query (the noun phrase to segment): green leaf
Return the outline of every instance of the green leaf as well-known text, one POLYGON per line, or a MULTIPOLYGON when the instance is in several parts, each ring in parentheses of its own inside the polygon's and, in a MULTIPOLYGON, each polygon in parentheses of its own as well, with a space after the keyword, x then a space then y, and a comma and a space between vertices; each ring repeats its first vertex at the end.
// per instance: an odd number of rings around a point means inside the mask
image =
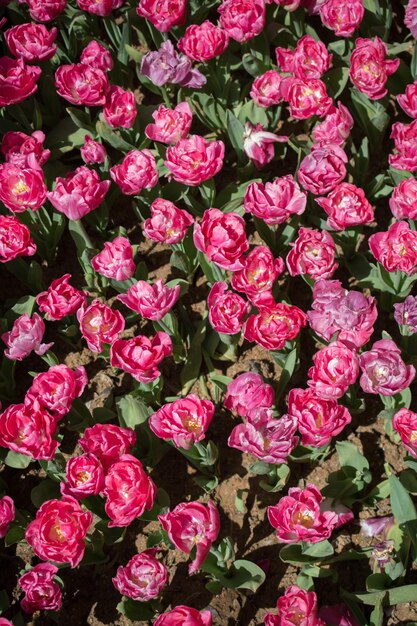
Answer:
POLYGON ((137 49, 130 45, 126 44, 125 43, 125 48, 129 56, 135 63, 139 64, 141 62, 143 55, 144 57, 144 52, 137 49))
POLYGON ((150 534, 147 538, 146 545, 147 548, 151 548, 155 546, 160 545, 164 540, 164 533, 160 530, 158 530, 151 533, 150 534))
POLYGON ((348 67, 336 67, 325 73, 324 80, 329 89, 328 88, 328 92, 332 95, 334 99, 338 98, 344 90, 347 84, 349 76, 349 71, 348 67))
POLYGON ((236 493, 235 500, 235 507, 238 512, 242 514, 245 514, 247 510, 246 507, 244 499, 244 494, 247 494, 248 490, 246 489, 238 489, 236 493))
POLYGON ((276 394, 276 402, 278 402, 286 388, 294 372, 297 363, 297 359, 298 355, 297 352, 297 348, 294 348, 288 355, 285 360, 285 362, 281 372, 278 386, 276 394))
POLYGON ((114 148, 121 151, 126 152, 135 149, 135 146, 131 144, 126 141, 118 134, 114 131, 104 122, 98 121, 96 124, 96 132, 102 139, 108 143, 114 148))
POLYGON ((229 109, 227 112, 227 129, 229 138, 232 145, 236 152, 238 159, 239 163, 245 163, 247 159, 243 149, 243 138, 245 129, 243 125, 235 116, 229 109))
POLYGON ((94 421, 97 422, 102 423, 106 423, 115 418, 116 415, 114 411, 105 407, 97 407, 93 409, 92 413, 94 421))
POLYGON ((11 309, 4 317, 12 322, 17 317, 24 314, 32 315, 35 305, 35 297, 30 295, 19 299, 16 303, 11 309), (13 317, 11 316, 11 312, 13 312, 13 317))
POLYGON ((324 558, 330 556, 334 554, 334 549, 330 542, 326 540, 312 544, 303 545, 302 550, 302 554, 315 558, 315 559, 320 558, 324 558))
POLYGON ((6 466, 18 469, 23 469, 29 466, 29 465, 33 460, 32 458, 26 455, 11 451, 4 448, 0 448, 0 459, 6 466))
POLYGON ((417 78, 417 46, 414 46, 414 49, 411 61, 410 68, 411 73, 414 80, 417 78))
POLYGON ((212 476, 200 475, 198 476, 193 476, 193 480, 199 487, 203 489, 205 493, 209 493, 218 486, 219 482, 217 476, 212 476))
POLYGON ((285 464, 279 465, 270 465, 270 469, 267 480, 261 480, 259 484, 261 488, 268 492, 275 493, 281 491, 286 485, 289 479, 290 475, 290 470, 289 466, 285 464))
POLYGON ((0 593, 0 615, 4 613, 8 608, 10 604, 7 592, 5 590, 1 590, 0 593))
POLYGON ((108 558, 104 553, 103 549, 104 543, 104 539, 103 535, 99 530, 95 530, 92 535, 87 537, 86 547, 83 559, 82 560, 81 565, 86 565, 101 564, 106 562, 108 558))
POLYGON ((364 471, 369 469, 369 464, 366 458, 360 452, 356 445, 350 442, 345 441, 343 442, 338 442, 336 445, 336 449, 339 457, 340 463, 342 467, 348 466, 349 467, 353 467, 360 471, 364 471))
POLYGON ((180 375, 182 387, 182 394, 186 395, 194 383, 197 379, 199 375, 202 362, 202 344, 206 336, 207 328, 207 312, 205 312, 203 317, 196 330, 192 339, 190 347, 187 354, 187 359, 180 375))
POLYGON ((297 564, 302 563, 313 563, 316 561, 321 561, 334 554, 333 546, 327 540, 316 544, 312 544, 307 547, 303 544, 299 543, 285 546, 280 550, 280 559, 285 563, 297 564))
POLYGON ((219 578, 224 587, 234 589, 246 589, 255 593, 263 583, 266 577, 264 571, 259 566, 252 562, 247 560, 236 560, 232 565, 227 575, 219 578))
POLYGON ((210 285, 212 285, 216 282, 220 281, 224 281, 226 278, 226 273, 223 269, 218 266, 213 262, 209 262, 207 258, 203 252, 198 251, 198 261, 210 285))
POLYGON ((350 593, 344 590, 342 595, 346 597, 356 598, 360 602, 364 604, 374 606, 380 602, 384 605, 393 606, 399 604, 413 602, 417 596, 417 584, 409 584, 379 592, 361 593, 350 593))
POLYGON ((57 482, 50 479, 43 479, 38 485, 31 490, 31 500, 34 506, 38 508, 45 502, 49 500, 59 498, 60 496, 60 490, 59 485, 57 482))
POLYGON ((77 127, 89 133, 94 132, 89 115, 80 109, 69 107, 66 110, 69 115, 71 119, 77 127))
POLYGON ((148 406, 142 401, 132 395, 128 394, 116 400, 116 406, 120 424, 125 427, 129 427, 133 429, 138 425, 144 423, 153 412, 152 408, 148 406))
POLYGON ((410 496, 405 488, 397 477, 392 474, 389 478, 391 507, 393 514, 398 524, 404 524, 408 522, 417 520, 417 514, 416 509, 410 496))
POLYGON ((258 461, 249 466, 249 471, 257 475, 263 475, 268 474, 271 468, 269 464, 262 461, 258 461))
MULTIPOLYGON (((23 540, 25 536, 25 527, 18 523, 12 522, 6 535, 4 539, 6 547, 16 544, 23 540)), ((1 614, 1 609, 0 612, 1 614)))
POLYGON ((117 604, 117 610, 130 620, 135 621, 146 621, 151 620, 154 616, 155 611, 154 610, 149 602, 141 602, 132 600, 131 598, 123 597, 122 601, 117 604))
POLYGON ((364 94, 352 88, 351 93, 352 105, 357 118, 362 127, 369 138, 372 149, 375 150, 379 147, 384 137, 390 119, 382 104, 376 101, 372 101, 364 94))
POLYGON ((417 584, 408 584, 388 590, 388 604, 391 606, 399 604, 408 603, 414 601, 417 597, 417 584))

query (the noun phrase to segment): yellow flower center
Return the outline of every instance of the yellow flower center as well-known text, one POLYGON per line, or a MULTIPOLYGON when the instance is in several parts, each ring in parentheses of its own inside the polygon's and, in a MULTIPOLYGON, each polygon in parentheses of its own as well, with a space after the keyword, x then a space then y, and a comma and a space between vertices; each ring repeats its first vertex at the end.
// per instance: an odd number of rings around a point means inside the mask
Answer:
POLYGON ((306 511, 300 511, 296 512, 293 518, 294 523, 299 524, 306 528, 310 528, 313 526, 314 520, 314 516, 312 512, 308 510, 304 510, 306 511))
POLYGON ((193 433, 197 433, 200 429, 201 426, 199 418, 196 416, 188 415, 183 421, 184 428, 189 432, 193 433))
POLYGON ((12 192, 15 195, 20 195, 29 191, 30 189, 28 185, 22 180, 19 180, 14 186, 12 192))

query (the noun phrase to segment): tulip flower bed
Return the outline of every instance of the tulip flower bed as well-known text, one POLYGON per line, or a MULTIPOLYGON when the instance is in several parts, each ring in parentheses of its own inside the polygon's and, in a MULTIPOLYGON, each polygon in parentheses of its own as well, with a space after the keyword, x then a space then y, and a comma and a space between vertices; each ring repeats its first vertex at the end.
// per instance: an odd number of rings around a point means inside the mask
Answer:
POLYGON ((1 289, 0 432, 0 626, 51 625, 258 626, 378 626, 417 623, 417 179, 417 1, 365 0, 0 0, 0 279, 1 289))

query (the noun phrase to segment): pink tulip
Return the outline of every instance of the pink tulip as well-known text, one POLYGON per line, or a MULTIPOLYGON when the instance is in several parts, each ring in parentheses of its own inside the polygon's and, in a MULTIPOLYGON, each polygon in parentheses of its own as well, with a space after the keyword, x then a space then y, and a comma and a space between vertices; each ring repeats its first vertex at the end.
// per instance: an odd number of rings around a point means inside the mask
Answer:
POLYGON ((241 331, 244 319, 250 310, 250 305, 240 296, 229 290, 227 282, 216 282, 211 289, 207 301, 209 312, 209 322, 216 332, 231 335, 237 334, 241 331))
POLYGON ((251 213, 256 217, 263 220, 269 225, 278 225, 285 222, 294 215, 301 215, 305 210, 307 201, 305 192, 301 190, 298 184, 294 179, 292 175, 285 175, 270 182, 264 183, 250 183, 246 190, 244 198, 244 205, 245 211, 251 213))
MULTIPOLYGON (((399 59, 386 60, 386 56, 388 51, 386 45, 378 36, 373 39, 359 38, 355 40, 355 47, 350 58, 350 66, 349 73, 350 79, 356 88, 373 100, 379 100, 387 94, 386 84, 387 78, 398 69, 400 61, 399 59)), ((333 3, 337 0, 328 0, 333 3)))
POLYGON ((36 302, 41 312, 45 314, 46 319, 51 320, 59 320, 68 315, 75 313, 81 306, 85 305, 86 299, 86 295, 68 283, 72 274, 66 274, 61 277, 54 280, 50 285, 47 290, 38 294, 36 298, 36 302))
POLYGON ((404 24, 411 32, 414 38, 417 36, 417 0, 409 0, 409 1, 406 7, 405 13, 404 24))
POLYGON ((323 501, 323 497, 318 488, 312 484, 308 484, 305 489, 290 488, 287 496, 281 497, 276 506, 269 506, 267 510, 269 523, 276 529, 278 540, 282 543, 294 543, 301 541, 308 543, 316 543, 328 539, 338 524, 338 517, 336 513, 331 511, 321 511, 321 505, 323 501))
POLYGON ((318 396, 326 400, 336 400, 344 395, 348 389, 350 385, 355 383, 359 373, 359 361, 355 351, 351 350, 339 341, 334 341, 317 352, 313 358, 313 365, 309 370, 308 374, 309 376, 308 385, 318 396))
POLYGON ((134 275, 136 267, 133 258, 133 250, 129 240, 125 237, 117 236, 113 241, 104 243, 104 249, 98 254, 91 259, 91 264, 94 270, 101 275, 117 281, 126 281, 134 275))
POLYGON ((43 131, 35 131, 30 135, 26 135, 25 133, 16 131, 9 131, 4 134, 1 144, 1 149, 6 161, 11 163, 23 169, 40 169, 47 161, 50 155, 50 150, 44 149, 43 145, 45 138, 43 131))
POLYGON ((250 454, 267 463, 278 464, 285 463, 289 455, 298 443, 299 439, 295 434, 297 427, 297 420, 287 415, 285 415, 279 419, 273 418, 271 409, 262 407, 248 411, 247 421, 234 427, 228 439, 228 445, 241 451, 250 454))
POLYGON ((11 497, 7 496, 3 496, 0 500, 0 539, 6 536, 8 532, 10 525, 15 519, 15 506, 13 501, 11 497))
POLYGON ((394 216, 397 220, 406 219, 417 220, 417 180, 413 177, 402 179, 397 187, 395 187, 392 195, 389 201, 390 208, 394 216))
POLYGON ((171 202, 162 198, 157 198, 150 206, 151 217, 144 221, 143 230, 146 237, 154 241, 169 244, 179 243, 185 237, 188 227, 194 222, 194 218, 186 211, 178 208, 171 202))
POLYGON ((188 25, 185 32, 178 42, 177 47, 182 52, 190 59, 200 62, 205 62, 221 55, 227 47, 229 42, 229 37, 226 31, 206 20, 199 25, 195 24, 188 25))
POLYGON ((245 231, 245 223, 242 217, 235 212, 223 213, 218 209, 212 208, 205 211, 201 223, 195 223, 194 228, 194 244, 198 250, 205 253, 209 260, 223 268, 228 269, 233 271, 242 269, 241 256, 248 250, 249 246, 245 231))
POLYGON ((154 141, 174 145, 188 136, 193 119, 192 112, 187 102, 181 102, 173 109, 169 109, 161 104, 152 115, 154 122, 153 124, 148 124, 145 129, 145 133, 148 138, 154 141))
POLYGON ((249 96, 255 101, 258 106, 267 107, 279 104, 282 100, 282 96, 280 88, 282 77, 280 73, 275 70, 269 70, 255 79, 249 96))
POLYGON ((125 566, 119 566, 116 575, 112 580, 115 587, 121 594, 136 601, 148 601, 157 598, 166 584, 168 579, 168 571, 165 565, 156 559, 155 556, 157 549, 149 549, 141 553, 134 555, 125 566))
POLYGON ((41 356, 53 345, 53 342, 46 344, 41 342, 45 331, 45 325, 41 317, 35 312, 31 318, 28 314, 23 314, 15 320, 11 331, 4 333, 1 337, 7 348, 3 353, 8 359, 20 361, 27 357, 32 351, 41 356))
POLYGON ((390 137, 393 139, 395 144, 394 153, 389 155, 389 164, 396 169, 405 171, 414 172, 417 170, 417 120, 413 120, 409 125, 400 122, 396 122, 392 125, 390 137))
POLYGON ((58 177, 56 180, 55 190, 47 194, 49 200, 56 210, 62 213, 70 220, 78 220, 99 207, 103 200, 110 186, 110 180, 101 181, 99 176, 96 171, 85 166, 80 166, 74 171, 67 174, 64 178, 58 177))
POLYGON ((377 261, 389 272, 394 272, 398 270, 412 276, 417 272, 417 232, 409 227, 408 222, 395 222, 389 227, 388 231, 376 233, 370 236, 368 242, 370 250, 377 261))
POLYGON ((212 626, 212 614, 210 610, 199 611, 191 607, 184 605, 179 605, 173 609, 158 616, 153 625, 154 626, 212 626))
POLYGON ((108 16, 113 10, 122 6, 125 0, 76 0, 79 8, 89 13, 104 17, 108 16))
POLYGON ((289 305, 283 302, 278 304, 272 302, 268 303, 259 304, 259 313, 249 317, 245 323, 243 331, 244 337, 249 341, 253 341, 265 348, 271 350, 280 350, 284 347, 286 342, 295 338, 303 327, 307 325, 307 318, 304 312, 296 306, 289 305))
POLYGON ((22 575, 18 580, 19 585, 25 593, 25 596, 21 602, 21 607, 25 613, 33 613, 39 610, 59 611, 62 605, 62 593, 60 587, 54 580, 54 575, 59 571, 56 566, 49 563, 42 563, 35 566, 29 571, 22 575))
POLYGON ((0 215, 0 263, 5 263, 21 256, 33 256, 36 251, 36 245, 31 237, 30 231, 28 227, 20 222, 17 217, 0 215))
POLYGON ((368 224, 374 220, 374 209, 366 198, 363 190, 350 183, 342 182, 326 197, 319 197, 314 199, 324 210, 328 216, 327 223, 333 230, 344 230, 356 225, 368 224))
POLYGON ((137 281, 125 294, 122 294, 116 297, 130 309, 138 313, 144 318, 156 321, 162 319, 172 308, 178 299, 180 294, 180 286, 178 285, 172 288, 166 286, 162 280, 158 279, 151 286, 148 282, 141 280, 137 281))
POLYGON ((329 110, 323 121, 317 124, 313 130, 313 136, 316 143, 323 144, 335 144, 343 147, 347 138, 349 137, 350 131, 353 127, 354 123, 353 119, 347 107, 340 102, 337 102, 337 108, 333 105, 329 110))
POLYGON ((100 143, 95 141, 88 135, 86 135, 84 141, 84 145, 80 150, 83 161, 87 164, 100 164, 104 162, 107 156, 107 152, 104 146, 100 143))
POLYGON ((171 403, 164 405, 149 418, 149 425, 152 431, 161 439, 173 441, 176 446, 185 449, 190 449, 192 445, 204 439, 206 431, 210 425, 214 412, 214 406, 212 402, 208 400, 203 400, 194 394, 190 394, 184 398, 181 398, 171 403))
POLYGON ((81 396, 88 382, 88 378, 84 367, 80 366, 73 369, 63 364, 51 366, 47 372, 40 373, 34 378, 32 383, 25 396, 25 405, 32 405, 35 400, 56 419, 59 420, 70 411, 73 401, 77 398, 81 396))
POLYGON ((415 458, 417 458, 417 413, 405 408, 402 408, 394 415, 392 423, 394 429, 400 436, 403 443, 410 454, 415 458))
POLYGON ((7 448, 12 451, 29 456, 34 459, 46 460, 50 460, 54 457, 59 443, 52 438, 56 430, 56 422, 50 414, 35 401, 31 404, 24 404, 10 405, 4 412, 0 414, 0 446, 7 448))
POLYGON ((106 72, 112 69, 114 65, 111 54, 108 49, 96 40, 91 40, 83 50, 80 57, 80 62, 84 64, 103 71, 106 72))
POLYGON ((225 147, 223 141, 207 141, 205 138, 198 135, 192 135, 187 139, 182 139, 174 146, 168 147, 166 154, 165 165, 175 181, 188 186, 198 186, 203 182, 215 176, 221 169, 223 165, 224 153, 225 147))
POLYGON ((93 515, 89 512, 83 510, 76 499, 66 496, 59 500, 48 500, 37 510, 36 517, 26 528, 25 539, 40 559, 45 560, 50 560, 56 563, 68 563, 74 569, 84 557, 86 535, 93 521, 93 515))
POLYGON ((34 20, 42 22, 47 22, 54 19, 63 12, 67 4, 67 0, 26 0, 29 8, 30 17, 34 20))
POLYGON ((302 444, 306 446, 320 447, 328 444, 334 436, 338 435, 351 421, 351 416, 347 408, 339 404, 334 400, 326 400, 318 396, 310 389, 304 389, 294 388, 290 390, 288 398, 288 414, 298 421, 298 430, 302 436, 302 444))
POLYGON ((315 592, 302 589, 295 585, 290 585, 285 591, 284 595, 277 600, 277 614, 269 612, 265 615, 264 622, 264 626, 294 626, 295 622, 299 626, 325 626, 325 623, 318 617, 317 596, 315 592))
POLYGON ((140 461, 136 457, 126 454, 120 457, 118 461, 112 464, 106 474, 103 494, 106 499, 105 508, 106 513, 110 518, 109 527, 122 527, 130 525, 137 517, 143 515, 144 511, 152 509, 156 495, 156 487, 154 483, 146 474, 140 461))
POLYGON ((319 12, 323 25, 334 31, 335 35, 339 37, 351 37, 361 23, 364 16, 364 9, 363 0, 353 0, 347 3, 345 0, 327 0, 326 2, 322 2, 320 6, 319 12))
POLYGON ((280 87, 282 97, 289 105, 290 115, 296 119, 307 119, 313 116, 325 116, 329 111, 332 105, 332 98, 327 94, 326 85, 322 80, 313 78, 297 78, 288 76, 282 79, 280 87))
POLYGON ((359 382, 363 390, 368 393, 379 394, 386 396, 391 396, 401 392, 409 386, 415 377, 416 371, 413 365, 406 365, 401 357, 401 351, 394 341, 385 339, 375 342, 370 350, 362 353, 359 357, 359 364, 362 370, 362 374, 359 382))
POLYGON ((98 458, 91 454, 87 454, 74 457, 68 460, 66 468, 66 480, 60 486, 62 495, 66 495, 71 496, 77 500, 81 500, 91 495, 97 495, 104 489, 104 478, 105 476, 103 468, 98 458))
POLYGON ((105 104, 103 111, 103 117, 107 124, 112 128, 132 128, 135 122, 137 115, 137 111, 134 93, 126 90, 116 85, 112 85, 107 92, 105 104))
POLYGON ((7 163, 0 164, 0 199, 4 204, 8 208, 13 212, 19 213, 29 209, 35 211, 43 205, 47 196, 47 189, 45 185, 43 173, 41 169, 24 169, 12 163, 7 163))
POLYGON ((335 189, 338 184, 342 182, 346 175, 346 170, 347 156, 343 149, 338 145, 332 144, 313 144, 311 151, 301 162, 298 172, 298 177, 299 181, 304 188, 315 195, 325 194, 335 189))
POLYGON ((140 0, 137 12, 139 16, 147 19, 161 32, 167 32, 173 27, 184 23, 186 15, 187 0, 140 0))
POLYGON ((212 543, 216 540, 220 530, 220 519, 218 510, 210 500, 205 504, 194 502, 182 503, 176 506, 172 511, 158 517, 164 530, 168 533, 168 537, 178 550, 188 554, 196 547, 196 552, 194 561, 189 565, 189 573, 191 574, 197 571, 204 562, 210 550, 212 543))
POLYGON ((292 248, 288 255, 286 260, 288 269, 291 276, 303 274, 308 274, 312 279, 327 278, 332 277, 339 264, 335 261, 335 244, 331 235, 326 231, 320 231, 301 227, 298 232, 298 237, 291 245, 292 248))
POLYGON ((4 56, 0 58, 0 107, 5 107, 22 102, 31 96, 38 88, 37 82, 41 74, 41 68, 37 66, 26 66, 22 58, 16 60, 9 57, 4 56))
POLYGON ((344 290, 340 282, 321 279, 315 282, 313 290, 313 299, 312 309, 307 314, 309 323, 313 330, 321 337, 330 342, 333 336, 337 333, 337 339, 349 347, 358 349, 368 342, 373 332, 373 326, 378 316, 375 297, 369 296, 364 296, 361 292, 344 290))
POLYGON ((57 48, 54 42, 57 32, 57 28, 52 28, 50 32, 43 24, 27 23, 29 24, 20 24, 9 29, 4 34, 7 45, 11 53, 16 57, 22 58, 28 62, 32 62, 49 60, 55 55, 57 48))
POLYGON ((249 372, 238 375, 232 382, 228 383, 226 394, 224 401, 224 407, 236 414, 243 417, 247 417, 250 411, 263 407, 268 408, 272 407, 274 400, 274 393, 273 389, 269 384, 265 383, 260 375, 253 372, 249 372))
POLYGON ((254 247, 246 257, 241 257, 241 261, 243 268, 234 272, 232 278, 231 283, 233 288, 244 293, 254 303, 261 301, 263 296, 270 293, 275 282, 285 269, 285 264, 282 258, 278 258, 274 259, 273 255, 267 246, 259 245, 254 247))
POLYGON ((328 71, 332 63, 332 54, 329 54, 324 43, 315 39, 309 35, 304 35, 298 42, 293 52, 285 48, 280 47, 276 48, 277 65, 282 72, 289 73, 300 79, 319 79, 324 73, 328 71))
POLYGON ((98 353, 102 352, 104 348, 104 344, 113 344, 124 330, 125 324, 124 318, 120 312, 113 309, 96 298, 89 306, 82 305, 77 312, 77 319, 79 323, 81 333, 87 343, 89 349, 98 353))
POLYGON ((245 42, 261 33, 265 25, 265 0, 223 0, 218 10, 220 14, 220 25, 231 38, 241 43, 245 42))
POLYGON ((137 195, 141 193, 142 189, 151 189, 157 184, 159 176, 155 159, 151 151, 147 149, 141 150, 133 150, 128 152, 121 163, 110 168, 110 175, 112 179, 119 187, 124 195, 137 195))
POLYGON ((153 338, 142 336, 138 336, 125 340, 119 339, 112 344, 110 352, 110 362, 113 367, 117 367, 130 374, 137 380, 144 383, 149 383, 155 380, 160 376, 159 365, 166 357, 172 355, 172 342, 169 335, 163 332, 157 332, 153 338))
POLYGON ((55 77, 55 85, 58 94, 72 104, 90 106, 97 106, 104 105, 106 100, 106 95, 109 88, 108 79, 106 73, 102 70, 83 63, 62 65, 56 70, 55 77))
POLYGON ((98 423, 93 426, 86 429, 83 435, 78 442, 84 452, 89 455, 93 455, 99 459, 106 472, 112 464, 116 462, 124 455, 129 453, 136 441, 136 436, 134 431, 129 428, 125 428, 112 424, 100 424, 98 423))
POLYGON ((245 153, 253 162, 258 169, 262 168, 274 158, 274 152, 273 143, 278 142, 284 142, 288 141, 288 137, 283 135, 278 135, 264 130, 261 124, 254 125, 249 122, 246 122, 243 138, 243 149, 245 153))

